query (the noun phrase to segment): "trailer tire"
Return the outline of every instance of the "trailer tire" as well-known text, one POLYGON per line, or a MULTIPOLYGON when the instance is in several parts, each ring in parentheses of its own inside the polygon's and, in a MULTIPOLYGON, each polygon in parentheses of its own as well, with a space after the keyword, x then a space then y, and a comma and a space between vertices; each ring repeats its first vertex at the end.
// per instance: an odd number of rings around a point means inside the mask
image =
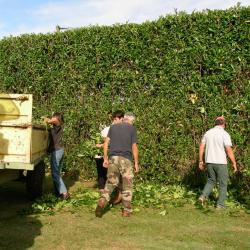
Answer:
POLYGON ((42 196, 43 192, 43 184, 45 173, 45 165, 44 161, 41 161, 35 166, 33 171, 28 171, 27 173, 26 188, 28 197, 30 200, 34 200, 42 196))

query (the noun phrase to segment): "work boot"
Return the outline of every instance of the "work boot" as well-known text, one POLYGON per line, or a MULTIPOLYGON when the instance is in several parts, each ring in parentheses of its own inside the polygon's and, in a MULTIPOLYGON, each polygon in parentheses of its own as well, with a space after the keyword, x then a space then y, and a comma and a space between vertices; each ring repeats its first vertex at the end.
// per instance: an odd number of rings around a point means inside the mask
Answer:
POLYGON ((122 213, 122 217, 130 217, 132 213, 132 212, 125 210, 123 210, 122 213))
POLYGON ((102 218, 101 217, 103 216, 103 212, 105 207, 107 204, 107 202, 105 198, 100 198, 97 204, 97 206, 95 212, 96 217, 102 218))

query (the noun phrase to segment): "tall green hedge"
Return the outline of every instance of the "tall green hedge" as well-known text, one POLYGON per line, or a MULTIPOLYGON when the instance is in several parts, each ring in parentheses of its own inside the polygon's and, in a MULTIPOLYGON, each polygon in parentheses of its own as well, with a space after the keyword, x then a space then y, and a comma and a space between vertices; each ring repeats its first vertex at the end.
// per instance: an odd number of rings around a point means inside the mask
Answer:
POLYGON ((249 67, 250 7, 237 7, 228 10, 196 12, 190 15, 182 12, 164 17, 152 22, 146 22, 140 25, 132 24, 109 26, 94 26, 57 33, 42 35, 25 35, 0 40, 0 91, 15 93, 32 93, 34 97, 34 117, 38 120, 41 116, 48 115, 55 111, 63 111, 66 118, 65 138, 66 152, 65 169, 70 170, 79 170, 87 177, 95 175, 94 152, 93 148, 100 126, 109 122, 107 114, 109 110, 121 109, 134 112, 137 116, 136 127, 138 128, 141 172, 138 178, 165 182, 188 181, 198 184, 200 176, 194 170, 197 165, 198 144, 203 133, 212 126, 214 118, 219 115, 224 115, 228 122, 227 131, 231 134, 236 150, 236 157, 245 182, 237 180, 242 187, 247 187, 250 174, 249 112, 250 108, 250 71, 249 67))

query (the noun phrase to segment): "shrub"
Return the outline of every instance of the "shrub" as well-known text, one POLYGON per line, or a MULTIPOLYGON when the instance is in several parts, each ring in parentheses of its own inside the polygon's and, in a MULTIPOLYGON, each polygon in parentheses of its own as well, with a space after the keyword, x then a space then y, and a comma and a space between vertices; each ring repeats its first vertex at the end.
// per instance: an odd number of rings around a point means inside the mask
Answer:
POLYGON ((249 68, 249 24, 250 8, 237 6, 228 10, 222 10, 195 12, 190 15, 182 12, 160 18, 156 21, 140 24, 131 24, 108 26, 94 26, 71 30, 61 33, 33 35, 5 38, 0 41, 0 88, 1 92, 30 93, 34 94, 34 117, 37 122, 41 117, 54 111, 63 111, 66 118, 65 138, 66 150, 65 170, 80 170, 85 177, 93 176, 95 172, 93 157, 93 149, 100 126, 108 123, 107 112, 118 108, 134 112, 137 117, 136 125, 138 129, 140 153, 141 172, 139 178, 153 180, 157 182, 174 183, 189 180, 194 184, 199 183, 199 176, 194 170, 197 164, 198 144, 203 133, 212 126, 214 118, 219 115, 224 115, 228 123, 227 131, 231 134, 236 149, 235 153, 244 181, 237 183, 245 190, 249 190, 250 163, 249 122, 250 99, 249 68))

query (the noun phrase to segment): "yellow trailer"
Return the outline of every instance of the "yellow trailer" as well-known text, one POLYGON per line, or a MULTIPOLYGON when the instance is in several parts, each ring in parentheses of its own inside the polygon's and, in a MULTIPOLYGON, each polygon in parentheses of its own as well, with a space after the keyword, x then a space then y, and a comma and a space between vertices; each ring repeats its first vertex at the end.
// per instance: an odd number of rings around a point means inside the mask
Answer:
POLYGON ((0 183, 8 180, 12 177, 24 170, 27 170, 27 190, 30 198, 34 198, 42 194, 42 185, 45 169, 44 171, 45 166, 43 160, 47 153, 48 141, 48 132, 46 126, 42 125, 36 125, 32 124, 32 95, 8 94, 0 94, 0 183))

